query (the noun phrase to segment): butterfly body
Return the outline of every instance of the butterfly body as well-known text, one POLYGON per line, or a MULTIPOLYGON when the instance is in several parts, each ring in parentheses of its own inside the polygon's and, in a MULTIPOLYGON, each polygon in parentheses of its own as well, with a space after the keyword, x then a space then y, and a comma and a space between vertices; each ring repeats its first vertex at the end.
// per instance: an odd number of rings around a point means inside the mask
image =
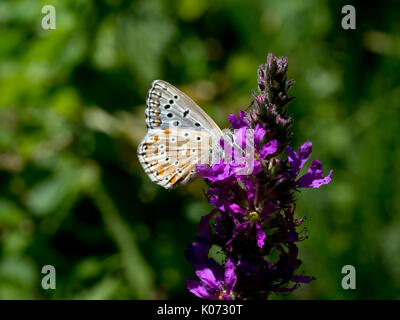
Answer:
POLYGON ((181 91, 167 82, 160 80, 156 80, 152 84, 147 97, 145 115, 148 132, 139 145, 138 150, 138 158, 146 173, 152 181, 167 189, 180 185, 184 185, 196 179, 196 163, 210 164, 214 163, 223 157, 223 150, 219 144, 220 140, 226 135, 210 117, 191 99, 181 91))

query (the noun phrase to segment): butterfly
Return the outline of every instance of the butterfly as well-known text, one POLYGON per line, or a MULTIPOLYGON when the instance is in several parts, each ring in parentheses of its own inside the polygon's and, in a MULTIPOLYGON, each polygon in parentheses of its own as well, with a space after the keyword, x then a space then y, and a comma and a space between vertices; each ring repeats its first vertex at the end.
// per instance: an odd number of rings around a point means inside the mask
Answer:
POLYGON ((220 144, 220 139, 232 140, 229 129, 222 131, 214 121, 190 98, 184 93, 166 81, 155 80, 149 90, 146 103, 145 118, 148 131, 138 147, 138 157, 140 163, 151 180, 164 188, 169 189, 192 182, 196 177, 196 164, 201 163, 210 165, 222 159, 224 151, 220 144))

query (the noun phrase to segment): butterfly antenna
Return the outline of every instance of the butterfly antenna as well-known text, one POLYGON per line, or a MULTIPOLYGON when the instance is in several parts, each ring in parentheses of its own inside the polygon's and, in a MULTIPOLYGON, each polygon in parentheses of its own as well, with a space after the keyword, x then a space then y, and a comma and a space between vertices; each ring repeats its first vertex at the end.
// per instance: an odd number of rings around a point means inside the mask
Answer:
POLYGON ((247 114, 250 110, 251 107, 252 109, 254 102, 254 100, 252 100, 252 101, 248 107, 247 107, 245 111, 246 111, 247 114))

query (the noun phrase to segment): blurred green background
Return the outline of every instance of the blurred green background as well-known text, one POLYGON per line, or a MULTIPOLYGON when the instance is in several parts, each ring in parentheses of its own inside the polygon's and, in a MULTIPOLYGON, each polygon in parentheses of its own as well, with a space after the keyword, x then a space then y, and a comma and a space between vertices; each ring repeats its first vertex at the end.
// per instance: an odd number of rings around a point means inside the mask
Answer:
POLYGON ((333 181, 319 190, 306 190, 298 195, 297 216, 306 215, 309 239, 300 244, 301 269, 318 279, 288 297, 279 295, 273 299, 400 299, 400 161, 400 16, 398 1, 367 2, 305 0, 301 1, 141 0, 2 1, 0 7, 0 299, 157 299, 192 298, 185 288, 183 278, 195 278, 192 268, 184 258, 183 252, 197 234, 196 226, 201 216, 211 210, 201 190, 206 186, 202 181, 168 192, 149 181, 138 162, 135 148, 145 133, 144 106, 147 91, 153 79, 163 79, 179 87, 205 109, 221 127, 227 126, 227 113, 236 113, 251 102, 251 90, 257 88, 256 78, 257 66, 266 61, 267 52, 289 57, 289 76, 297 81, 291 93, 298 98, 288 108, 295 119, 293 148, 308 140, 313 141, 313 155, 323 162, 325 170, 334 169, 333 181), (357 16, 357 30, 343 30, 341 9, 344 4, 355 4, 357 16), (41 268, 46 264, 54 265, 57 272, 57 290, 43 290, 41 268), (357 290, 343 290, 341 268, 349 264, 355 266, 357 273, 357 290), (41 7, 49 3, 56 7, 56 30, 43 30, 41 7))

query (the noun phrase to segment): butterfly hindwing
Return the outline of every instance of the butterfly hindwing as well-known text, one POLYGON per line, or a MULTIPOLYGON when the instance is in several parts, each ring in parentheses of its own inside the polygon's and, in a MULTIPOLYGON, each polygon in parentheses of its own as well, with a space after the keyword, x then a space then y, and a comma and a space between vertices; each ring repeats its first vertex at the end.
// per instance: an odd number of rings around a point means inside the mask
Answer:
POLYGON ((213 150, 209 147, 215 145, 213 138, 207 131, 184 129, 150 129, 138 147, 138 156, 141 164, 145 171, 152 181, 168 189, 178 185, 183 185, 192 181, 196 176, 196 163, 203 163, 210 164, 213 160, 213 150))

